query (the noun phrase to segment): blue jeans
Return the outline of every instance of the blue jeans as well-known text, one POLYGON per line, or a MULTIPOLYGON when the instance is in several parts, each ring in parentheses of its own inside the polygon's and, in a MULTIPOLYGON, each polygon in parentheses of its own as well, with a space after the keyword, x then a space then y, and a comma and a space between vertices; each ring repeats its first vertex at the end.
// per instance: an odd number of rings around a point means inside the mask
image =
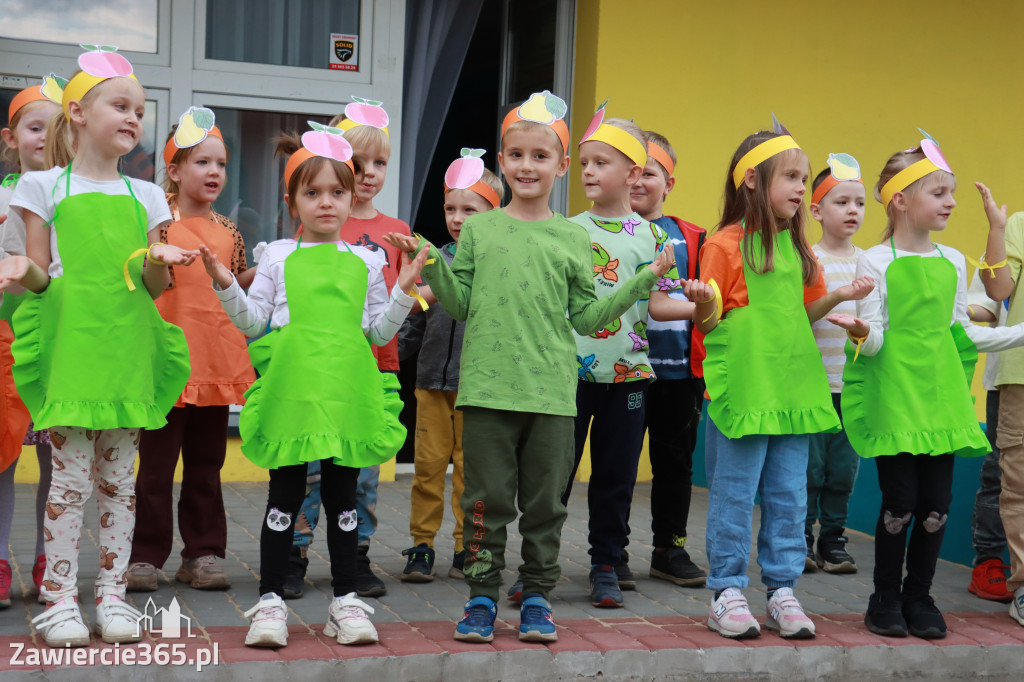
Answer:
POLYGON ((729 440, 708 417, 706 429, 706 464, 709 492, 706 544, 710 570, 706 586, 716 591, 731 587, 746 588, 749 584, 747 570, 749 563, 753 508, 756 494, 760 494, 761 524, 757 539, 758 563, 761 568, 761 580, 768 587, 793 587, 804 568, 806 549, 804 534, 807 495, 806 486, 809 440, 808 435, 751 435, 729 440))
POLYGON ((377 519, 375 511, 378 495, 378 489, 380 470, 380 465, 360 468, 356 492, 356 504, 358 523, 358 544, 363 545, 369 544, 370 538, 377 528, 377 519))
MULTIPOLYGON (((307 464, 307 483, 306 494, 300 509, 299 517, 295 524, 293 546, 305 550, 310 544, 319 519, 321 504, 320 481, 320 461, 314 461, 307 464)), ((376 530, 377 522, 375 507, 377 502, 380 466, 360 468, 356 491, 356 505, 358 524, 358 544, 368 544, 370 537, 376 530)))

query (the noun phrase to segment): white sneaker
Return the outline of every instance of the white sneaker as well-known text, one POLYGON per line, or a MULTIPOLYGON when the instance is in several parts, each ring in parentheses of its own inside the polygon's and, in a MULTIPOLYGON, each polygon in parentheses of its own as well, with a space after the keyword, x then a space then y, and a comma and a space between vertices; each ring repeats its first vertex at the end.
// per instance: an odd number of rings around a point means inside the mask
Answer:
POLYGON ((756 637, 760 635, 760 628, 758 623, 751 613, 746 599, 738 588, 728 588, 712 603, 707 624, 708 628, 727 638, 738 639, 756 637))
POLYGON ((140 623, 143 614, 134 608, 119 597, 114 595, 104 595, 96 607, 96 617, 93 627, 105 643, 125 643, 139 641, 142 637, 143 629, 140 623))
POLYGON ((1024 587, 1018 587, 1013 594, 1013 599, 1009 607, 1009 615, 1022 626, 1024 626, 1024 587))
POLYGON ((781 637, 798 639, 813 638, 815 634, 815 627, 813 622, 806 614, 790 588, 784 587, 776 590, 768 602, 767 609, 766 626, 769 630, 778 631, 781 637))
POLYGON ((269 593, 262 596, 257 604, 243 614, 247 617, 253 617, 245 640, 245 646, 264 647, 282 647, 287 645, 288 633, 287 626, 288 608, 280 597, 274 593, 269 593))
POLYGON ((66 598, 50 606, 41 614, 32 619, 32 624, 41 635, 48 646, 56 648, 89 646, 90 642, 90 631, 84 623, 77 601, 73 598, 66 598))
POLYGON ((332 600, 329 609, 329 617, 324 629, 324 634, 329 637, 336 637, 339 644, 347 645, 356 644, 375 643, 379 641, 378 635, 375 628, 367 614, 372 614, 375 610, 357 598, 354 592, 342 597, 337 597, 332 600))

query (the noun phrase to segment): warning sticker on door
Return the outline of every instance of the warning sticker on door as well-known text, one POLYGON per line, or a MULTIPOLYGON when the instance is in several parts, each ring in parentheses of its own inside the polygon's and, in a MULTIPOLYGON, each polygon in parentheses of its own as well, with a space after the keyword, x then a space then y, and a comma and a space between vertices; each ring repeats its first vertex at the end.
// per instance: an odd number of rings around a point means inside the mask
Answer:
POLYGON ((329 68, 335 70, 358 71, 358 35, 354 34, 348 34, 332 33, 330 42, 331 46, 331 51, 329 63, 329 68))

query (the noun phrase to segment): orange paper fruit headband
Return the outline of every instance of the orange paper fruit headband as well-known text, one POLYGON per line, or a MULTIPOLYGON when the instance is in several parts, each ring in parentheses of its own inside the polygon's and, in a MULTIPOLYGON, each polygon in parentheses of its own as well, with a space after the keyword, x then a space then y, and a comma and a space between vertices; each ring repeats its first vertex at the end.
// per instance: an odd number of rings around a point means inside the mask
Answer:
POLYGON ((654 142, 648 141, 648 156, 654 159, 663 167, 670 177, 674 174, 674 165, 668 152, 654 142))
POLYGON ((848 181, 855 181, 863 184, 859 163, 853 156, 845 153, 830 153, 827 162, 830 168, 831 172, 818 186, 813 193, 811 203, 818 204, 828 193, 834 187, 841 182, 848 181))
POLYGON ((388 126, 389 122, 389 116, 382 106, 382 102, 369 100, 358 97, 352 96, 352 102, 346 105, 344 113, 346 118, 337 124, 339 129, 346 131, 361 125, 373 127, 382 130, 389 136, 388 126))
POLYGON ((791 149, 800 149, 794 138, 790 135, 788 130, 780 123, 773 113, 773 132, 780 136, 766 140, 749 151, 738 161, 733 171, 733 179, 735 188, 739 188, 743 181, 747 170, 755 168, 768 159, 784 151, 791 149))
POLYGON ((597 110, 592 120, 580 141, 580 145, 589 141, 600 141, 610 145, 625 155, 637 165, 644 167, 647 162, 647 152, 642 143, 629 133, 617 127, 603 123, 605 116, 605 109, 608 99, 597 110))
POLYGON ((895 193, 902 191, 918 180, 931 173, 940 170, 952 173, 949 165, 939 147, 938 143, 926 132, 918 127, 919 132, 924 136, 920 144, 920 149, 924 153, 925 158, 915 162, 892 177, 882 188, 880 192, 883 206, 887 209, 895 193))
POLYGON ((309 126, 313 129, 304 133, 301 138, 302 147, 291 155, 286 164, 284 176, 285 188, 289 186, 291 177, 303 162, 313 157, 318 156, 343 162, 355 173, 354 166, 351 160, 353 153, 351 145, 344 137, 341 129, 328 127, 312 121, 308 121, 309 126))
POLYGON ((467 189, 476 193, 490 203, 492 207, 497 208, 501 202, 498 195, 492 187, 482 180, 485 167, 480 157, 486 152, 482 149, 461 148, 460 158, 451 163, 444 176, 445 190, 460 189, 467 189))
POLYGON ((133 73, 133 68, 129 61, 117 52, 117 47, 81 44, 82 49, 87 51, 78 57, 78 65, 82 70, 72 77, 63 90, 62 105, 66 117, 68 113, 68 106, 71 101, 80 101, 93 87, 110 78, 117 77, 129 77, 137 81, 133 73))
POLYGON ((215 126, 215 114, 211 109, 192 106, 180 116, 174 135, 167 140, 163 153, 165 165, 170 165, 177 150, 189 148, 197 145, 204 141, 208 136, 213 136, 224 140, 221 131, 215 126))
POLYGON ((44 77, 42 85, 29 87, 19 92, 10 102, 8 121, 12 120, 20 109, 33 101, 49 101, 61 106, 63 92, 63 88, 67 85, 68 81, 51 73, 44 77))
POLYGON ((518 107, 511 110, 506 116, 502 124, 501 133, 503 137, 511 125, 519 121, 528 121, 548 126, 555 132, 561 142, 563 152, 568 152, 569 136, 568 127, 563 119, 567 112, 567 106, 564 100, 546 90, 539 93, 533 93, 528 100, 518 107))

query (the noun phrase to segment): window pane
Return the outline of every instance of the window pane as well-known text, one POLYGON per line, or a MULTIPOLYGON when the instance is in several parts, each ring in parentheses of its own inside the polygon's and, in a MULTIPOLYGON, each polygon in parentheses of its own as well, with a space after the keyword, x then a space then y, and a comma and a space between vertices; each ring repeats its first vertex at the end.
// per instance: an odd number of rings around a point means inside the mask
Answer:
POLYGON ((274 158, 275 144, 272 139, 284 132, 308 130, 307 121, 311 120, 326 124, 330 117, 313 115, 231 109, 211 107, 216 114, 216 122, 222 133, 229 151, 229 158, 226 184, 214 207, 216 211, 230 218, 237 226, 244 238, 249 262, 252 263, 252 250, 259 241, 271 241, 294 234, 295 227, 283 199, 283 177, 286 158, 274 158))
POLYGON ((153 53, 157 52, 158 0, 55 0, 40 2, 36 0, 0 0, 0 37, 55 43, 74 44, 87 43, 117 46, 120 50, 153 53))
POLYGON ((210 59, 328 69, 334 46, 331 41, 331 33, 358 34, 360 25, 360 0, 207 0, 206 56, 210 59))
POLYGON ((534 92, 552 89, 554 80, 554 63, 552 58, 555 46, 557 11, 557 3, 551 0, 517 0, 508 4, 509 76, 509 87, 508 96, 510 101, 524 101, 534 92))

